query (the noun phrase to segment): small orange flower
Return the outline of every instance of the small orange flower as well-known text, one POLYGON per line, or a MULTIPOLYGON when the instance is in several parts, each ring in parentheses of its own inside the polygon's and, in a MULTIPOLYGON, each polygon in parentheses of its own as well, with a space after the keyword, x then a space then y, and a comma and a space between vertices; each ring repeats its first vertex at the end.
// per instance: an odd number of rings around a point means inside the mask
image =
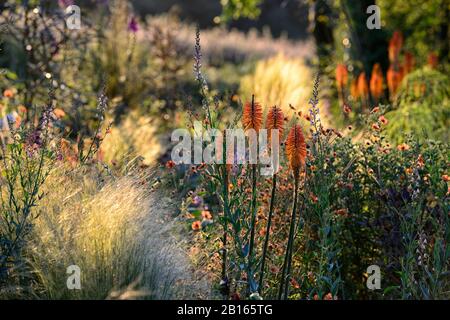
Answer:
POLYGON ((388 124, 388 120, 389 119, 385 118, 383 115, 378 118, 378 119, 380 122, 381 123, 384 125, 387 125, 388 124))
POLYGON ((446 182, 449 182, 450 180, 450 179, 449 175, 442 175, 442 180, 446 182))
POLYGON ((19 128, 21 123, 22 123, 22 119, 18 114, 15 119, 15 128, 19 128))
POLYGON ((201 222, 197 220, 198 221, 194 221, 191 226, 192 228, 192 230, 197 231, 201 230, 201 222))
POLYGON ((381 130, 380 129, 380 127, 377 123, 373 123, 375 124, 372 124, 372 129, 376 130, 377 131, 381 130))
POLYGON ((348 211, 345 207, 344 209, 340 209, 335 211, 336 214, 342 216, 346 216, 348 215, 348 211))
POLYGON ((13 90, 9 89, 5 89, 3 93, 4 97, 8 98, 12 98, 14 95, 14 94, 13 90))
POLYGON ((25 106, 21 105, 19 105, 18 108, 18 113, 21 114, 25 114, 27 112, 27 108, 25 106))
POLYGON ((299 289, 300 287, 300 286, 298 282, 293 278, 290 279, 291 285, 294 287, 292 288, 299 289))
POLYGON ((374 107, 371 111, 371 113, 377 113, 379 111, 379 107, 374 107))
POLYGON ((166 168, 170 169, 174 168, 176 164, 175 163, 173 160, 168 160, 165 165, 166 167, 166 168))
POLYGON ((206 210, 203 210, 201 213, 202 218, 204 219, 211 220, 212 218, 212 213, 211 215, 210 211, 206 210))
POLYGON ((411 175, 413 173, 413 169, 411 168, 406 168, 405 171, 406 174, 411 175))
POLYGON ((263 116, 262 108, 260 104, 254 101, 254 97, 252 97, 252 101, 251 103, 247 102, 244 106, 243 111, 242 123, 243 123, 244 130, 253 129, 257 132, 258 132, 261 127, 262 123, 262 114, 263 116))
POLYGON ((346 104, 345 103, 343 109, 344 113, 345 113, 347 114, 351 112, 352 110, 350 106, 346 104))
POLYGON ((410 149, 410 146, 408 144, 404 143, 403 143, 399 145, 398 144, 397 149, 400 151, 406 151, 410 149))
POLYGON ((54 111, 55 116, 59 119, 63 118, 66 114, 67 113, 63 112, 65 111, 59 108, 55 108, 54 111))

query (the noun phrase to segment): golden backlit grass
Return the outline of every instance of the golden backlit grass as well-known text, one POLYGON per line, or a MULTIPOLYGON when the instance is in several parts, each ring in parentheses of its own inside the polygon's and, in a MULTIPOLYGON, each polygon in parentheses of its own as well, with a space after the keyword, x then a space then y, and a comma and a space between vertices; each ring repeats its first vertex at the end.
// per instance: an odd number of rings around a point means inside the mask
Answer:
POLYGON ((143 163, 149 165, 154 164, 156 159, 161 155, 162 149, 158 140, 157 129, 156 125, 150 117, 141 116, 136 112, 131 112, 126 116, 118 126, 113 126, 110 133, 106 136, 102 144, 101 151, 104 161, 109 164, 115 162, 119 165, 123 165, 128 161, 137 156, 143 157, 143 163))
POLYGON ((60 167, 52 170, 43 190, 45 194, 38 209, 40 215, 35 221, 27 249, 32 269, 38 280, 33 291, 40 297, 52 299, 79 299, 132 298, 171 299, 193 294, 187 288, 189 284, 189 263, 183 251, 171 234, 173 223, 164 218, 170 213, 170 205, 148 192, 139 179, 128 176, 119 178, 104 178, 97 169, 90 168, 70 169, 60 167), (68 290, 66 268, 71 265, 78 265, 81 270, 81 290, 68 290))
POLYGON ((260 102, 266 108, 275 105, 280 106, 287 115, 291 115, 293 111, 289 108, 289 104, 302 110, 307 107, 312 85, 311 80, 313 77, 310 70, 301 59, 288 58, 281 54, 277 56, 264 60, 258 62, 253 73, 242 78, 241 83, 241 95, 246 97, 255 94, 256 100, 260 102))

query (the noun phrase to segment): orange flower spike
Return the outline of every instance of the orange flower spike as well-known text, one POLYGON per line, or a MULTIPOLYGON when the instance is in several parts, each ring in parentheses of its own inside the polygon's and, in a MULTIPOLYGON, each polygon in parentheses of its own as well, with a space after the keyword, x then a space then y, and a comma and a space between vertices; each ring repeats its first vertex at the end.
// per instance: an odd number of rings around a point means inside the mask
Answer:
POLYGON ((371 94, 374 98, 378 99, 382 96, 383 92, 383 77, 380 64, 376 63, 373 67, 372 73, 370 81, 370 90, 371 94))
POLYGON ((428 56, 427 61, 429 66, 434 69, 437 68, 438 64, 438 55, 437 57, 436 53, 430 53, 428 56))
POLYGON ((340 91, 347 85, 348 79, 348 72, 346 66, 343 64, 338 64, 336 68, 336 84, 339 91, 340 91))
POLYGON ((409 73, 414 69, 415 65, 415 59, 414 55, 410 52, 406 52, 404 58, 405 58, 404 63, 403 70, 404 68, 405 75, 409 73))
POLYGON ((367 83, 365 72, 363 72, 359 75, 358 79, 358 83, 357 85, 358 89, 358 93, 361 98, 363 98, 367 99, 368 97, 369 89, 367 83))
POLYGON ((400 84, 402 79, 402 75, 400 71, 396 70, 391 66, 390 66, 387 72, 387 82, 389 91, 391 98, 394 96, 400 84))
POLYGON ((300 125, 294 125, 291 129, 288 135, 286 142, 286 154, 295 179, 298 179, 300 173, 300 169, 305 165, 306 153, 307 155, 306 149, 306 145, 305 138, 303 134, 302 129, 300 125))
POLYGON ((252 96, 252 102, 250 103, 247 102, 244 106, 243 111, 242 123, 243 123, 244 130, 253 129, 257 132, 258 132, 261 127, 262 123, 262 119, 263 113, 261 105, 257 102, 254 101, 254 96, 252 96))
POLYGON ((266 122, 266 127, 268 131, 268 136, 270 141, 271 135, 271 130, 278 130, 279 132, 279 140, 280 138, 280 141, 284 131, 284 115, 281 109, 282 108, 280 108, 276 106, 272 106, 268 112, 266 122))
POLYGON ((389 43, 388 52, 389 57, 389 61, 392 63, 396 63, 398 59, 399 54, 403 45, 403 36, 401 32, 399 31, 395 31, 389 43))

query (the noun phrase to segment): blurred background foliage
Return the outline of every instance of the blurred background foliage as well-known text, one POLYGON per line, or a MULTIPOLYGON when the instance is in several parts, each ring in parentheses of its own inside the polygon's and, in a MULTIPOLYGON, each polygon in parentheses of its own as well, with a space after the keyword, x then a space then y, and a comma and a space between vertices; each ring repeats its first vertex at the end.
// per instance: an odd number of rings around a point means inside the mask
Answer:
MULTIPOLYGON (((404 142, 405 134, 418 136, 424 145, 429 146, 426 164, 433 174, 430 192, 442 200, 447 195, 447 151, 439 142, 427 143, 424 137, 447 142, 449 137, 449 2, 444 0, 409 1, 367 0, 85 0, 75 1, 82 8, 82 32, 65 29, 64 8, 73 1, 35 0, 10 0, 1 2, 0 79, 2 120, 18 113, 26 120, 36 121, 48 97, 48 91, 53 92, 58 116, 55 126, 66 139, 64 144, 71 159, 67 171, 71 172, 83 147, 95 141, 99 144, 95 160, 102 164, 92 181, 84 180, 85 170, 77 171, 72 178, 65 172, 54 174, 50 190, 68 181, 96 192, 79 194, 69 202, 79 212, 85 212, 89 223, 96 224, 106 209, 97 205, 104 195, 97 193, 97 178, 103 185, 105 169, 118 200, 107 202, 108 207, 120 204, 135 217, 155 206, 133 207, 135 200, 142 195, 140 189, 134 193, 136 183, 126 182, 117 188, 112 175, 129 171, 130 163, 144 169, 164 162, 173 170, 169 160, 172 128, 190 127, 192 119, 200 119, 202 99, 192 73, 192 59, 197 25, 201 28, 202 68, 209 85, 211 100, 222 123, 229 123, 240 114, 241 106, 254 95, 265 108, 278 104, 291 120, 309 124, 308 102, 315 72, 321 72, 320 110, 325 136, 333 126, 346 143, 338 144, 332 158, 344 165, 360 158, 352 169, 359 185, 350 176, 342 177, 344 185, 326 185, 321 177, 330 177, 330 173, 317 174, 317 186, 328 190, 333 205, 326 208, 330 213, 346 205, 354 212, 366 212, 389 200, 407 213, 400 200, 408 183, 397 184, 397 177, 415 164, 422 146, 407 140, 408 145, 386 146, 384 132, 395 143, 404 142), (386 77, 392 63, 388 53, 392 37, 398 31, 403 35, 396 58, 400 59, 398 89, 392 91, 386 77), (364 9, 374 4, 381 7, 381 30, 368 30, 366 24, 368 15, 364 9), (371 192, 377 189, 370 167, 379 169, 394 187, 387 194, 371 192), (381 96, 375 100, 369 87, 376 62, 381 65, 381 96), (99 111, 97 100, 105 91, 109 107, 99 111), (364 137, 366 116, 373 118, 369 137, 364 137), (403 70, 409 52, 415 61, 409 70, 403 70), (337 69, 344 84, 339 93, 337 69), (409 151, 406 163, 403 151, 409 151), (353 140, 361 144, 354 149, 353 140), (380 112, 389 111, 383 119, 380 112), (88 204, 84 211, 77 207, 88 204)), ((344 277, 361 291, 366 289, 360 278, 360 266, 372 263, 369 248, 363 253, 354 252, 352 244, 364 242, 366 215, 348 225, 350 243, 343 248, 354 263, 344 267, 344 277)), ((67 234, 65 225, 61 230, 54 227, 60 214, 72 220, 66 228, 76 228, 76 215, 71 215, 72 209, 62 211, 52 203, 60 203, 62 198, 57 194, 46 206, 55 210, 49 217, 51 223, 38 226, 38 239, 52 231, 67 234)), ((37 254, 34 263, 44 279, 48 267, 45 261, 61 261, 59 242, 47 253, 39 241, 29 248, 37 254)), ((174 186, 183 190, 171 193, 171 197, 181 197, 197 183, 187 175, 185 168, 169 174, 174 186)), ((107 231, 124 224, 125 215, 102 226, 101 241, 116 241, 116 235, 107 231)), ((119 253, 121 261, 128 260, 139 247, 125 247, 119 253)), ((95 282, 89 287, 102 289, 98 297, 103 297, 111 287, 102 288, 95 282)), ((104 263, 109 266, 113 260, 110 250, 106 250, 104 263)), ((79 225, 79 234, 90 236, 90 228, 79 225)), ((447 212, 432 199, 430 208, 447 212)), ((133 260, 137 273, 146 262, 133 260)), ((76 254, 86 243, 81 241, 72 248, 76 254)), ((429 195, 423 192, 420 203, 425 203, 429 195)), ((111 283, 110 272, 106 278, 101 283, 111 283)), ((386 228, 387 235, 399 234, 386 228)), ((171 270, 157 265, 154 270, 171 270)), ((283 210, 289 210, 286 196, 283 210)), ((168 208, 159 208, 165 216, 168 208)), ((391 248, 383 242, 379 248, 391 248)), ((167 261, 171 265, 190 266, 167 261)), ((60 280, 56 278, 50 284, 59 284, 60 280)), ((333 160, 327 168, 337 165, 333 160)), ((390 256, 380 252, 380 258, 390 256)), ((149 181, 138 181, 146 186, 149 181)), ((74 243, 69 238, 63 242, 74 243)))
POLYGON ((386 114, 390 121, 386 130, 391 141, 403 142, 403 134, 415 134, 442 141, 449 141, 450 111, 450 82, 448 76, 438 71, 425 67, 414 72, 407 76, 404 80, 394 103, 396 109, 386 114))

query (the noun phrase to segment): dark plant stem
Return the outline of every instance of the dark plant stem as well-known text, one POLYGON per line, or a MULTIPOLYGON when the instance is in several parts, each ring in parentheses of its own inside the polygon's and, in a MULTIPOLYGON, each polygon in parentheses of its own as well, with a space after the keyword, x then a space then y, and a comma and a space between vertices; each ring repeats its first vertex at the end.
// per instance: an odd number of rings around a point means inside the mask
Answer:
POLYGON ((287 247, 282 270, 282 276, 279 289, 278 296, 278 300, 282 300, 284 292, 284 299, 287 299, 288 289, 290 277, 290 273, 293 243, 295 230, 295 222, 297 206, 298 188, 298 177, 296 177, 294 181, 294 192, 293 207, 291 217, 289 235, 287 247))
POLYGON ((265 239, 263 249, 261 264, 260 278, 259 283, 259 292, 261 293, 262 291, 264 280, 265 263, 269 240, 270 235, 270 231, 272 220, 273 211, 274 207, 276 192, 277 174, 274 174, 273 178, 272 179, 272 185, 271 198, 268 217, 268 221, 267 223, 265 239))
MULTIPOLYGON (((228 223, 227 219, 230 213, 229 200, 229 189, 228 191, 229 179, 227 166, 225 163, 222 168, 223 170, 223 181, 222 190, 224 219, 223 224, 223 236, 222 240, 223 244, 222 253, 222 271, 221 276, 225 286, 228 286, 227 271, 227 223, 228 223)), ((223 147, 224 151, 222 160, 226 163, 226 152, 227 148, 226 141, 226 130, 225 132, 223 143, 223 147)), ((228 299, 229 290, 224 290, 224 299, 228 299)))
POLYGON ((250 293, 251 289, 250 285, 253 277, 253 258, 254 240, 255 236, 256 214, 256 206, 257 190, 256 181, 257 183, 256 173, 257 169, 257 165, 253 163, 252 168, 252 193, 251 214, 252 212, 251 221, 251 228, 249 248, 248 259, 248 270, 247 274, 248 280, 248 293, 250 293))

